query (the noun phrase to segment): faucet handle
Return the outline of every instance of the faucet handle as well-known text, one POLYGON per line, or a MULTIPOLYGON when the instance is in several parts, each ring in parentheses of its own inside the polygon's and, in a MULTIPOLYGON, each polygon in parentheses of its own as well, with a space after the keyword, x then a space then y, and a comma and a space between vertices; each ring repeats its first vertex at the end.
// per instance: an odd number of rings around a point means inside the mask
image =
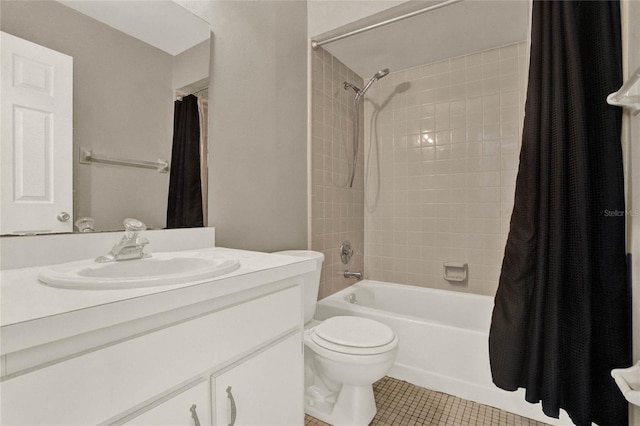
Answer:
POLYGON ((353 254, 353 250, 349 241, 344 241, 340 247, 340 254, 342 263, 346 265, 350 261, 353 254))
POLYGON ((125 218, 123 222, 124 227, 126 232, 127 231, 131 231, 136 232, 146 230, 147 228, 145 224, 139 220, 132 218, 125 218))
POLYGON ((144 246, 150 242, 147 239, 138 235, 138 232, 147 229, 146 225, 142 222, 136 219, 130 218, 126 218, 123 222, 125 229, 124 235, 120 241, 114 245, 108 255, 96 257, 95 261, 99 263, 104 263, 122 260, 139 259, 152 256, 143 252, 144 246))

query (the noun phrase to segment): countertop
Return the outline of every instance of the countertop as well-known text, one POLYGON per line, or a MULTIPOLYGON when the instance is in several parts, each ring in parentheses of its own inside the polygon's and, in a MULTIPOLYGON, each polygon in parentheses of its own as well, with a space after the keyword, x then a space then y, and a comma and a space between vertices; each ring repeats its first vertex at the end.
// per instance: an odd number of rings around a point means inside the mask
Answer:
POLYGON ((101 290, 82 290, 54 288, 37 281, 38 273, 47 266, 30 267, 0 271, 0 330, 2 342, 2 353, 4 354, 52 341, 130 321, 250 289, 310 272, 316 267, 315 261, 297 257, 214 247, 189 251, 204 253, 224 253, 237 257, 241 266, 233 272, 211 279, 184 284, 133 289, 101 290))

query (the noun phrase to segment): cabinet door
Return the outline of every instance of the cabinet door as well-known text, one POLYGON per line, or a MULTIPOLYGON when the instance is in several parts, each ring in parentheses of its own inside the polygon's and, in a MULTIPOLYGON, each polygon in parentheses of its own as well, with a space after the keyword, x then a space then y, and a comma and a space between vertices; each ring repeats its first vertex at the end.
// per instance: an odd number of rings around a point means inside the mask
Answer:
POLYGON ((210 415, 209 381, 205 379, 186 390, 175 395, 170 396, 165 400, 161 400, 158 405, 154 404, 152 408, 146 410, 143 408, 141 414, 124 423, 131 426, 135 425, 142 426, 161 426, 165 425, 170 426, 207 426, 211 424, 210 415))
POLYGON ((297 333, 283 341, 213 376, 212 383, 214 402, 214 424, 222 426, 233 425, 300 425, 304 424, 303 393, 303 362, 301 334, 297 333))

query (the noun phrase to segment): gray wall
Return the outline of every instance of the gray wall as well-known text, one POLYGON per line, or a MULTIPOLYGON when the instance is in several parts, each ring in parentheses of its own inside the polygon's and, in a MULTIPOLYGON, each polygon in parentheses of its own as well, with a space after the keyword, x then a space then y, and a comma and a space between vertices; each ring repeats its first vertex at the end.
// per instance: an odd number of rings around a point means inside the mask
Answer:
POLYGON ((172 56, 54 1, 1 1, 1 30, 72 56, 74 62, 74 216, 95 216, 97 229, 122 229, 122 220, 126 217, 137 217, 151 227, 165 227, 168 175, 148 170, 109 166, 79 165, 78 160, 78 146, 92 147, 96 155, 149 160, 170 158, 173 120, 172 56))
POLYGON ((210 61, 210 40, 206 40, 179 54, 173 57, 173 88, 177 90, 192 85, 197 82, 195 90, 199 90, 208 85, 210 61))
POLYGON ((306 28, 306 2, 294 1, 217 1, 209 3, 205 12, 212 28, 212 76, 209 94, 210 120, 209 153, 210 180, 209 224, 216 227, 216 244, 220 246, 266 251, 307 247, 307 163, 306 28))

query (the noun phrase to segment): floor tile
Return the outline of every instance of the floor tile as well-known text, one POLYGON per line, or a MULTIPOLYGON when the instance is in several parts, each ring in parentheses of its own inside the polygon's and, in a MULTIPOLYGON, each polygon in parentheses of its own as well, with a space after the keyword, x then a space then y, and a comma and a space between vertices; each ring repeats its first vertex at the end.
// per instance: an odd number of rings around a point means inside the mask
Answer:
MULTIPOLYGON (((384 377, 373 385, 374 393, 378 410, 370 425, 377 426, 408 426, 417 425, 440 426, 549 426, 544 423, 523 417, 488 406, 462 399, 446 394, 419 387, 406 382, 388 377, 384 377)), ((325 426, 328 424, 308 415, 305 418, 305 426, 325 426)))

